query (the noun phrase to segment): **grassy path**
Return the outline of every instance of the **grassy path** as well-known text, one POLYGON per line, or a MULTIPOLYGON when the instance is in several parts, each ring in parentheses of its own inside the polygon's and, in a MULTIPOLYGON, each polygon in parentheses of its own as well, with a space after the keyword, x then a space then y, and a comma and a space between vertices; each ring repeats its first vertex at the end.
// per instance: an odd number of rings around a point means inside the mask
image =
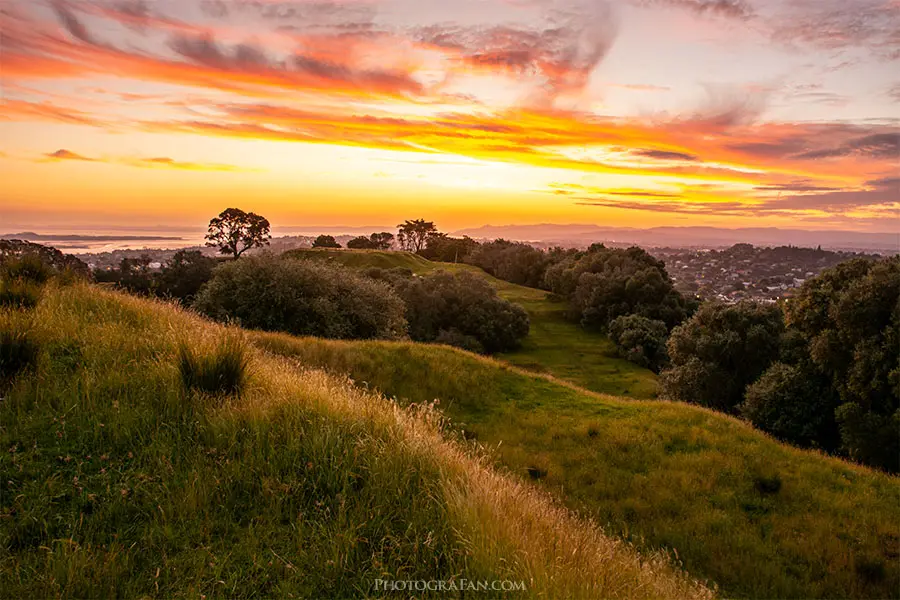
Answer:
POLYGON ((470 271, 487 279, 498 291, 501 296, 524 307, 529 315, 531 323, 530 333, 519 350, 496 356, 514 365, 535 372, 549 374, 594 392, 643 399, 656 398, 657 376, 650 371, 617 357, 612 343, 607 337, 586 331, 565 318, 565 303, 548 300, 546 292, 502 281, 471 265, 433 262, 414 254, 403 252, 336 250, 291 250, 292 255, 305 258, 336 261, 354 268, 407 268, 419 274, 441 269, 451 271, 470 271))

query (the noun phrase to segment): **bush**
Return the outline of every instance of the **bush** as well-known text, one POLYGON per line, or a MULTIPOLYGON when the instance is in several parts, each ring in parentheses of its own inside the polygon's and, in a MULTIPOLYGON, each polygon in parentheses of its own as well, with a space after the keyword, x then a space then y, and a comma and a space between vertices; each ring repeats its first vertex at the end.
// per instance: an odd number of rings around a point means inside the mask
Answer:
POLYGON ((16 279, 18 280, 0 280, 0 306, 26 309, 35 307, 39 302, 41 294, 41 288, 39 284, 26 280, 16 279))
POLYGON ((29 252, 10 259, 3 262, 2 269, 0 276, 7 280, 32 282, 38 284, 46 283, 54 274, 53 268, 47 264, 37 253, 29 252))
POLYGON ((19 374, 36 366, 39 354, 39 345, 31 339, 28 332, 5 329, 0 332, 0 384, 7 384, 19 374))
POLYGON ((393 281, 394 288, 406 304, 406 318, 409 324, 409 335, 413 340, 429 342, 437 341, 439 336, 462 343, 465 338, 474 338, 488 354, 516 349, 529 330, 529 319, 523 308, 499 297, 495 289, 482 278, 468 272, 452 274, 443 271, 439 271, 426 276, 406 279, 401 277, 393 281))
POLYGON ((246 384, 249 368, 249 356, 243 339, 236 335, 229 335, 222 339, 211 352, 199 355, 186 343, 180 344, 178 354, 178 365, 183 387, 187 391, 197 391, 214 395, 239 396, 246 384))
POLYGON ((311 261, 262 255, 248 257, 221 265, 196 297, 194 307, 200 312, 218 321, 236 321, 247 328, 339 339, 398 339, 405 336, 406 326, 403 303, 387 284, 367 278, 339 265, 311 261))
POLYGON ((434 342, 439 344, 443 344, 460 348, 475 353, 484 353, 484 346, 474 336, 466 335, 454 328, 450 329, 445 329, 440 331, 434 342))
POLYGON ((645 318, 638 315, 619 316, 609 324, 609 336, 614 343, 620 356, 634 363, 657 372, 667 362, 666 343, 668 334, 665 322, 645 318))

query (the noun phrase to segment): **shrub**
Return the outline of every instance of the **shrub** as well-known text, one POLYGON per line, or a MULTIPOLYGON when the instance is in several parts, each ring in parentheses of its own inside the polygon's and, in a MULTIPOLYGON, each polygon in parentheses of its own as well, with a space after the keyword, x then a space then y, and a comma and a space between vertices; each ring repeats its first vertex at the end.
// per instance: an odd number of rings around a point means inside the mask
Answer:
POLYGON ((667 331, 666 324, 661 321, 648 319, 638 315, 619 316, 611 322, 609 328, 609 336, 614 343, 620 356, 638 365, 649 368, 657 372, 665 363, 667 359, 666 349, 667 331))
POLYGON ((387 284, 367 278, 339 265, 311 261, 262 255, 222 264, 196 297, 194 307, 200 312, 219 321, 236 321, 248 328, 340 339, 399 339, 406 335, 403 303, 387 284))
POLYGON ((0 332, 0 384, 8 383, 19 374, 36 366, 39 354, 39 345, 24 331, 5 329, 0 332))
POLYGON ((480 342, 474 336, 466 335, 454 328, 448 329, 441 330, 435 339, 435 343, 448 345, 460 348, 471 352, 478 353, 484 352, 484 348, 480 342))
POLYGON ((28 252, 4 261, 2 267, 2 277, 7 280, 32 282, 38 284, 46 283, 54 274, 53 268, 46 263, 37 253, 32 252, 28 252))
POLYGON ((516 349, 529 330, 529 318, 523 308, 499 297, 495 289, 482 278, 468 272, 452 274, 443 271, 439 271, 426 276, 408 279, 400 278, 394 281, 395 288, 406 305, 406 318, 409 324, 409 335, 413 340, 429 342, 435 341, 443 334, 445 339, 449 336, 459 341, 467 337, 476 340, 488 354, 516 349))
POLYGON ((779 475, 775 474, 773 475, 759 475, 754 477, 754 487, 760 494, 767 495, 777 494, 781 489, 782 485, 782 481, 779 475))
POLYGON ((17 279, 13 280, 0 281, 0 306, 4 306, 23 309, 32 308, 38 304, 41 294, 41 289, 40 285, 29 280, 17 279))
POLYGON ((178 365, 183 386, 186 391, 197 391, 214 395, 239 396, 246 384, 249 367, 249 356, 244 341, 238 335, 227 335, 211 351, 204 354, 198 354, 186 343, 179 344, 178 365))

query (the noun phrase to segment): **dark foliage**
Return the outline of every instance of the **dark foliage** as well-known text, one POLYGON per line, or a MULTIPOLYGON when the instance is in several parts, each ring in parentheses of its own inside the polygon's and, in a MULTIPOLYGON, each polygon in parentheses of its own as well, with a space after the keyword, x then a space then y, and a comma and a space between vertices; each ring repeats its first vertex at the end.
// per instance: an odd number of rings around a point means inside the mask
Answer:
POLYGON ((176 253, 169 262, 164 265, 158 274, 155 289, 156 294, 160 296, 177 299, 185 304, 190 304, 203 285, 211 278, 218 261, 214 258, 205 256, 199 251, 180 250, 176 253))
POLYGON ((24 278, 40 283, 44 282, 52 275, 63 275, 83 278, 90 278, 90 270, 87 264, 74 256, 63 253, 55 248, 21 240, 0 240, 0 271, 10 278, 24 278), (37 266, 36 261, 40 262, 42 266, 37 266))
POLYGON ((667 357, 666 344, 668 336, 668 332, 665 322, 653 320, 637 315, 619 316, 611 322, 609 328, 609 337, 614 343, 620 356, 634 363, 657 372, 667 363, 667 357))
POLYGON ((39 346, 26 332, 4 329, 0 334, 0 385, 6 385, 19 374, 35 366, 39 356, 39 346))
POLYGON ((196 297, 194 307, 203 314, 220 321, 238 321, 243 327, 339 339, 402 338, 405 332, 404 304, 386 283, 372 280, 344 267, 312 261, 266 256, 253 256, 242 260, 221 265, 196 297))
POLYGON ((486 352, 491 353, 515 349, 529 332, 529 319, 524 309, 499 297, 495 289, 482 278, 467 272, 453 274, 439 271, 426 276, 409 278, 397 277, 393 282, 394 288, 405 303, 410 338, 419 341, 437 341, 439 336, 444 343, 458 342, 461 347, 471 349, 469 338, 476 340, 486 352))
POLYGON ((839 399, 831 387, 829 381, 810 366, 797 366, 776 362, 754 383, 747 388, 744 402, 740 407, 741 414, 759 428, 784 441, 803 447, 816 447, 832 453, 839 447, 839 440, 835 412, 839 399))
POLYGON ((246 384, 249 368, 249 355, 242 339, 234 335, 230 335, 221 340, 210 353, 197 355, 188 344, 183 343, 179 346, 178 357, 179 372, 185 391, 197 391, 214 395, 239 396, 246 384))
POLYGON ((605 330, 614 319, 620 316, 635 314, 651 319, 663 321, 669 329, 682 322, 693 311, 693 306, 675 290, 663 263, 640 248, 618 249, 605 248, 602 244, 592 246, 587 252, 568 255, 546 269, 544 279, 545 285, 555 294, 569 299, 572 314, 586 327, 605 330))
POLYGON ((453 263, 468 262, 468 258, 472 252, 476 251, 480 246, 478 242, 468 237, 458 238, 449 237, 444 235, 438 235, 432 237, 427 240, 426 247, 419 252, 420 255, 432 261, 453 263))
POLYGON ((661 374, 662 393, 671 399, 698 404, 732 413, 743 400, 745 388, 759 377, 779 355, 784 326, 781 311, 775 306, 744 302, 733 305, 705 303, 691 319, 672 331, 667 348, 672 367, 661 374))
POLYGON ((376 247, 375 243, 371 239, 364 236, 360 236, 347 241, 347 249, 375 249, 376 247))
POLYGON ((31 281, 18 279, 14 280, 0 280, 0 306, 5 306, 14 308, 27 309, 35 307, 39 302, 41 295, 41 289, 40 285, 31 281))
POLYGON ((828 381, 840 404, 835 413, 840 432, 842 450, 859 461, 895 472, 900 470, 900 257, 877 261, 855 259, 841 264, 806 282, 797 295, 786 305, 786 318, 790 328, 799 332, 806 341, 810 365, 828 381))
POLYGON ((313 248, 341 248, 342 246, 337 242, 333 236, 329 235, 319 235, 314 241, 312 245, 313 248))
POLYGON ((490 274, 500 279, 521 285, 537 288, 544 288, 544 273, 553 259, 550 255, 527 244, 499 239, 493 242, 483 244, 473 251, 465 261, 481 268, 490 274))

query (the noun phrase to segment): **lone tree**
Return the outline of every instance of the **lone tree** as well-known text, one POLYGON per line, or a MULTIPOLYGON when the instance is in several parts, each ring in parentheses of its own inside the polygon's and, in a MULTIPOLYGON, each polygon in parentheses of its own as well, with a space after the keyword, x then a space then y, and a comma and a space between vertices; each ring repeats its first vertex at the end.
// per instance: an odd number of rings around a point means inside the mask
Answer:
POLYGON ((341 248, 341 245, 337 242, 333 236, 327 235, 319 235, 314 241, 312 245, 313 248, 341 248))
POLYGON ((261 216, 234 208, 228 208, 210 221, 207 235, 204 237, 208 240, 205 245, 218 248, 221 254, 232 255, 236 259, 249 249, 268 245, 271 238, 269 221, 261 216))
POLYGON ((433 222, 427 222, 421 218, 414 220, 407 220, 402 224, 398 225, 399 232, 397 237, 402 248, 408 251, 416 253, 425 248, 427 241, 431 238, 438 235, 438 231, 433 222))

